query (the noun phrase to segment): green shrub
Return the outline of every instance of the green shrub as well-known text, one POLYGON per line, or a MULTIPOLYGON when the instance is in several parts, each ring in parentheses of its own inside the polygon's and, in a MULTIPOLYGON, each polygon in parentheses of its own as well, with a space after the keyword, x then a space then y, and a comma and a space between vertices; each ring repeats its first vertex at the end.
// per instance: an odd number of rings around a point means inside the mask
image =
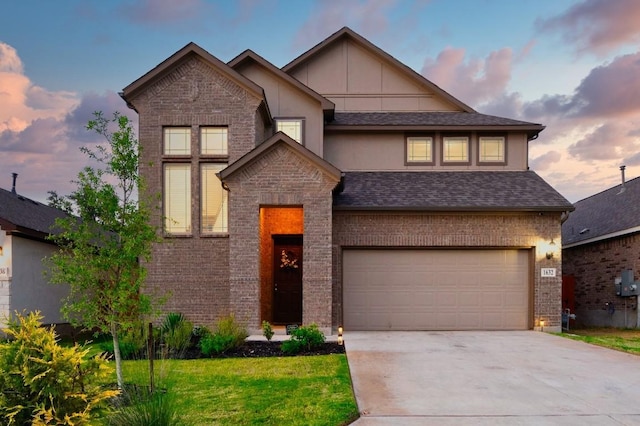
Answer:
POLYGON ((309 351, 319 347, 325 342, 325 336, 318 328, 317 324, 314 323, 308 326, 302 326, 293 331, 289 340, 283 342, 281 346, 282 351, 287 354, 296 354, 304 350, 309 351))
POLYGON ((274 334, 274 332, 271 325, 268 321, 263 321, 262 324, 262 329, 264 337, 269 341, 270 341, 274 334))
POLYGON ((119 398, 116 406, 113 412, 109 413, 107 425, 112 426, 173 426, 186 425, 176 407, 173 399, 168 395, 161 392, 156 392, 150 395, 148 391, 134 390, 128 390, 123 398, 119 398))
POLYGON ((219 320, 216 324, 213 333, 203 337, 200 341, 200 349, 205 356, 209 356, 215 353, 221 353, 233 348, 241 346, 248 336, 247 328, 236 321, 235 316, 232 314, 219 320))
POLYGON ((89 350, 79 346, 65 347, 59 345, 57 336, 54 331, 41 326, 42 315, 38 312, 25 315, 16 314, 8 323, 8 328, 4 330, 11 340, 0 351, 0 417, 5 419, 7 425, 17 425, 36 424, 40 425, 61 424, 85 425, 90 423, 92 414, 103 406, 107 399, 117 396, 119 392, 114 390, 104 390, 98 385, 113 373, 105 357, 85 358, 89 350))
MULTIPOLYGON (((123 332, 119 337, 119 343, 121 358, 125 360, 142 359, 146 358, 146 352, 148 332, 142 324, 139 324, 123 332)), ((110 356, 114 355, 113 342, 110 335, 109 338, 99 343, 99 348, 110 356)))
POLYGON ((169 313, 165 319, 161 327, 162 336, 163 340, 166 344, 170 354, 176 357, 181 357, 186 349, 188 348, 191 342, 193 329, 194 329, 193 324, 189 321, 180 313, 169 313))

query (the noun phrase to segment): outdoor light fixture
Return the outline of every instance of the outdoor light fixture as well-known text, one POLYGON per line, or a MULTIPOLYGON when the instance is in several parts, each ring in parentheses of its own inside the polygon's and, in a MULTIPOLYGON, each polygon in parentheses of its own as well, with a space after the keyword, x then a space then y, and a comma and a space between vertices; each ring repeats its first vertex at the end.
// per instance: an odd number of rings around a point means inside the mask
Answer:
POLYGON ((548 250, 546 254, 546 258, 548 259, 552 259, 554 256, 554 252, 556 248, 556 245, 552 238, 548 246, 548 250))
POLYGON ((0 246, 0 256, 3 255, 3 248, 4 247, 0 246))
POLYGON ((544 330, 545 321, 543 320, 541 320, 539 321, 541 332, 545 331, 544 330))
POLYGON ((343 345, 344 342, 343 337, 343 328, 344 327, 340 326, 338 328, 338 343, 339 345, 343 345))

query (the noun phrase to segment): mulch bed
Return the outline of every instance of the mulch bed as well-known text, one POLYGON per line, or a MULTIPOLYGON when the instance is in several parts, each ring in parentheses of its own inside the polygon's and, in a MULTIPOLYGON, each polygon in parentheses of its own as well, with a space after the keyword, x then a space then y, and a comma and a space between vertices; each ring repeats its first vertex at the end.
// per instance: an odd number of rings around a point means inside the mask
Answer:
MULTIPOLYGON (((302 356, 317 355, 340 354, 345 352, 344 345, 339 345, 335 342, 326 342, 318 348, 311 351, 304 351, 294 355, 290 355, 286 354, 280 349, 282 342, 276 341, 246 341, 243 345, 237 348, 231 349, 220 354, 214 354, 207 358, 240 358, 268 357, 302 356)), ((191 348, 184 354, 183 359, 192 359, 205 358, 198 348, 191 348)))

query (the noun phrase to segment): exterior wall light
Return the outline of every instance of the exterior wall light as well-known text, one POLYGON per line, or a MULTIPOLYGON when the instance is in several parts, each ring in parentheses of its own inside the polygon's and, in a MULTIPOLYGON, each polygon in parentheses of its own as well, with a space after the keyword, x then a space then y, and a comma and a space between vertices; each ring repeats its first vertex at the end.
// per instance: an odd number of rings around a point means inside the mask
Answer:
POLYGON ((556 245, 553 239, 552 238, 548 245, 548 250, 546 253, 546 259, 551 259, 554 257, 554 253, 556 249, 556 245))
POLYGON ((344 344, 343 335, 343 328, 344 327, 340 326, 338 328, 338 343, 339 345, 343 345, 344 344))
POLYGON ((540 331, 543 332, 544 332, 544 328, 545 322, 544 320, 540 320, 539 322, 540 326, 540 331))

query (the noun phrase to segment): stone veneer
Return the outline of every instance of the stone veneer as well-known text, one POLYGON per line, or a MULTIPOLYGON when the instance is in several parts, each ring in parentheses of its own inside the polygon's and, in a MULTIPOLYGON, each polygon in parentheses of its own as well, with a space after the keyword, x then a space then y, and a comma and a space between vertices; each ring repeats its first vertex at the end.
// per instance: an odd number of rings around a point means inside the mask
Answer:
POLYGON ((546 259, 543 243, 552 239, 560 246, 560 214, 523 213, 519 214, 489 214, 455 213, 447 214, 404 212, 393 213, 385 212, 363 212, 333 211, 333 327, 342 324, 342 252, 344 247, 355 248, 393 247, 402 248, 412 247, 429 248, 529 248, 532 254, 532 271, 533 299, 532 325, 537 328, 539 319, 545 319, 545 330, 561 330, 561 260, 559 252, 551 259, 546 259), (558 275, 554 278, 540 277, 541 268, 556 268, 558 275))
POLYGON ((575 279, 575 292, 576 326, 636 327, 638 323, 637 297, 624 298, 616 295, 614 282, 616 277, 620 277, 623 269, 633 269, 635 274, 635 281, 640 280, 640 233, 630 235, 578 246, 563 250, 563 273, 567 275, 573 275, 575 279), (608 310, 607 303, 612 303, 616 310, 612 313, 608 310))

